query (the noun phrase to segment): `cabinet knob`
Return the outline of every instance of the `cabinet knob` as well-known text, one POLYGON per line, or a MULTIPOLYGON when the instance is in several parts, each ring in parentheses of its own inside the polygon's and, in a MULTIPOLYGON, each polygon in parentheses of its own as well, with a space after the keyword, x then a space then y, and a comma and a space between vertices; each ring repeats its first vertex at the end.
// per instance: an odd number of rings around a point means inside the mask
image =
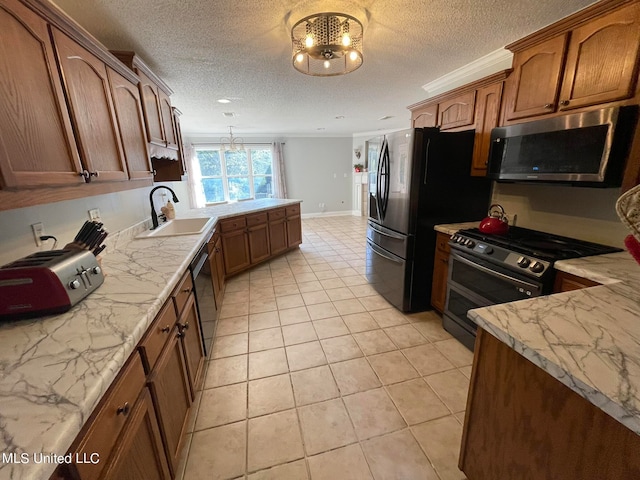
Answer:
POLYGON ((551 109, 553 108, 553 104, 552 103, 548 103, 544 105, 544 108, 547 109, 551 109))
POLYGON ((165 327, 161 329, 161 332, 166 333, 168 333, 170 330, 171 329, 169 325, 166 325, 165 327))
POLYGON ((93 172, 91 172, 89 173, 91 177, 97 177, 95 178, 99 177, 99 172, 97 171, 93 172))
POLYGON ((180 325, 180 328, 184 330, 188 330, 189 328, 189 322, 185 322, 185 323, 180 325))
POLYGON ((180 291, 183 293, 189 293, 191 292, 191 288, 185 288, 180 291))
POLYGON ((117 408, 116 414, 119 415, 127 416, 129 413, 131 408, 129 403, 127 402, 125 402, 123 406, 117 408))
POLYGON ((186 335, 181 331, 180 331, 176 334, 176 338, 182 338, 186 335))
POLYGON ((87 184, 90 180, 90 173, 86 170, 82 170, 78 175, 82 177, 87 184))
POLYGON ((562 100, 561 102, 560 100, 560 105, 562 106, 566 106, 570 104, 569 100, 562 100))

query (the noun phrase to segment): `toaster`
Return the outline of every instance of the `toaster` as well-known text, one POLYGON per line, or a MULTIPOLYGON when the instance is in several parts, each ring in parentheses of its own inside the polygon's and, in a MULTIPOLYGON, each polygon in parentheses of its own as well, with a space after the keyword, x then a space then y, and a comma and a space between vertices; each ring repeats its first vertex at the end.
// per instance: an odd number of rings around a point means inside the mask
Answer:
POLYGON ((69 249, 40 251, 0 267, 0 319, 11 319, 35 317, 64 312, 71 308, 99 287, 104 282, 104 274, 91 250, 69 249))

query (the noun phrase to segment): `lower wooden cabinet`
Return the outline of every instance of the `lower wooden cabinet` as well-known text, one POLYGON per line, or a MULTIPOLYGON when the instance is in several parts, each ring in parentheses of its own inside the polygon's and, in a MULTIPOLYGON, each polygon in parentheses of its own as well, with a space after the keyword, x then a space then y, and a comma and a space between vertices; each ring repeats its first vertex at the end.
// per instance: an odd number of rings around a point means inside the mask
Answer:
POLYGON ((266 212, 253 215, 249 215, 246 217, 247 221, 247 232, 249 252, 250 262, 252 264, 258 263, 270 257, 271 255, 269 237, 268 221, 266 212))
POLYGON ((224 255, 224 260, 225 272, 227 276, 241 271, 249 267, 251 263, 249 255, 249 250, 247 234, 244 229, 221 233, 222 239, 222 244, 224 255))
POLYGON ((557 271, 554 283, 554 293, 570 291, 601 285, 600 283, 562 271, 557 271))
POLYGON ((198 388, 204 362, 204 356, 203 343, 198 318, 198 313, 194 295, 191 295, 178 320, 178 326, 188 375, 192 400, 195 400, 196 393, 198 388))
POLYGON ((436 237, 436 247, 434 257, 434 264, 432 284, 431 303, 435 310, 441 313, 444 311, 446 299, 448 272, 448 265, 450 250, 448 243, 450 236, 444 233, 437 232, 436 237))

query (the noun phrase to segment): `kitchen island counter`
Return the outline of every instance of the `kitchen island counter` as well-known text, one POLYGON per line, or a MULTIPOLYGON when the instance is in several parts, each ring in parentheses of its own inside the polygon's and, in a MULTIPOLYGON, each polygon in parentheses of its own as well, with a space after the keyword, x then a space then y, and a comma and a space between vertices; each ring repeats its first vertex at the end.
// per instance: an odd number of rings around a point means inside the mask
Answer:
MULTIPOLYGON (((106 276, 102 286, 66 313, 37 319, 4 322, 0 327, 0 396, 0 427, 2 434, 0 449, 4 455, 0 464, 0 479, 24 479, 47 480, 56 467, 56 463, 36 463, 34 455, 45 454, 63 455, 67 450, 169 296, 208 234, 155 237, 132 240, 147 227, 146 222, 109 238, 103 265, 106 276)), ((222 218, 300 203, 300 200, 263 199, 192 210, 179 217, 213 217, 215 222, 222 218)))

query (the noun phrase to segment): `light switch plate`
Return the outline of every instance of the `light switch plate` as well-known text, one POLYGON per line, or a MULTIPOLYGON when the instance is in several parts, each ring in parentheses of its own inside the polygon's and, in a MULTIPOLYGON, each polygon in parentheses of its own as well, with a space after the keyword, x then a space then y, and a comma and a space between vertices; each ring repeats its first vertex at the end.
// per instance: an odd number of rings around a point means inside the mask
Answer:
POLYGON ((100 212, 98 208, 96 208, 88 211, 90 220, 93 221, 99 222, 101 219, 100 212))

